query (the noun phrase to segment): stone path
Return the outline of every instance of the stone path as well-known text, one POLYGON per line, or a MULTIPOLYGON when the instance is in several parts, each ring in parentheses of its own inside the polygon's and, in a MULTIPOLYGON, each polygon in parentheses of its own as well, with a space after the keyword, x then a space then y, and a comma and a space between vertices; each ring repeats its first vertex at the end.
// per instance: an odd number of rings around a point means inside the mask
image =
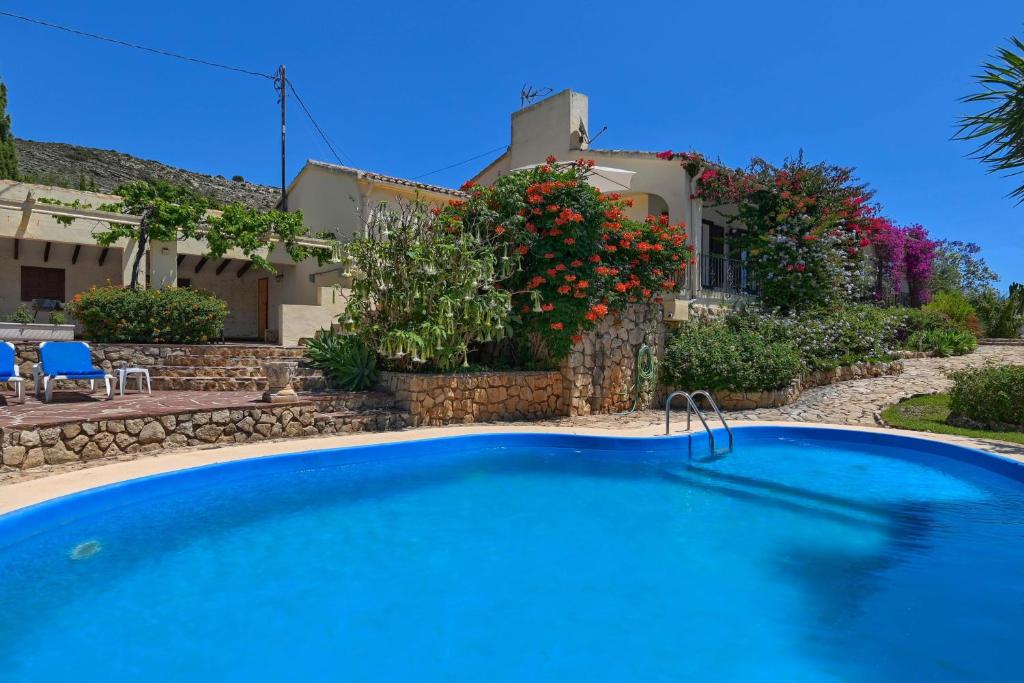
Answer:
MULTIPOLYGON (((1024 364, 1024 346, 1009 346, 983 345, 971 354, 957 357, 908 359, 904 361, 904 372, 899 375, 848 381, 813 388, 806 391, 793 403, 782 407, 725 412, 727 419, 735 420, 791 421, 870 426, 878 426, 878 417, 882 409, 912 395, 935 393, 947 390, 953 384, 945 375, 947 371, 994 363, 1024 364)), ((597 415, 549 421, 544 424, 569 424, 581 426, 625 429, 659 423, 664 420, 664 412, 660 410, 649 410, 626 415, 597 415)))

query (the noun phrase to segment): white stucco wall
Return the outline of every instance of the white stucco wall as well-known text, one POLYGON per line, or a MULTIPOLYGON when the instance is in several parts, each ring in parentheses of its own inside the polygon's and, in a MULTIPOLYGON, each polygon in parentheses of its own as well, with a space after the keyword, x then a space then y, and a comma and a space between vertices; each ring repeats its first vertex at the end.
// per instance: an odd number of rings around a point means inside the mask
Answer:
MULTIPOLYGON (((13 259, 14 239, 0 237, 0 317, 13 312, 21 302, 21 266, 30 266, 65 269, 65 299, 69 300, 76 294, 86 290, 93 285, 103 285, 107 283, 120 284, 121 251, 111 247, 103 266, 98 264, 102 248, 82 245, 76 265, 70 264, 75 245, 52 243, 48 262, 42 259, 46 243, 32 240, 22 240, 19 244, 19 256, 17 260, 13 259)), ((47 322, 48 318, 41 314, 38 322, 47 322)))

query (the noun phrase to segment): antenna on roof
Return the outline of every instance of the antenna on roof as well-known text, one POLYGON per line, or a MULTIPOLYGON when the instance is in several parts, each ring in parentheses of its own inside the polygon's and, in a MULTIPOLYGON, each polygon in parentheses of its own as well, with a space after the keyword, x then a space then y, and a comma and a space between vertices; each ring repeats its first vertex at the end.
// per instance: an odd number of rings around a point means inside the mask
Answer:
POLYGON ((552 93, 553 89, 549 87, 536 88, 525 83, 521 89, 520 97, 521 101, 521 108, 533 103, 537 100, 552 93))
POLYGON ((592 137, 588 137, 587 141, 589 145, 595 141, 608 130, 608 126, 606 125, 595 135, 592 137))

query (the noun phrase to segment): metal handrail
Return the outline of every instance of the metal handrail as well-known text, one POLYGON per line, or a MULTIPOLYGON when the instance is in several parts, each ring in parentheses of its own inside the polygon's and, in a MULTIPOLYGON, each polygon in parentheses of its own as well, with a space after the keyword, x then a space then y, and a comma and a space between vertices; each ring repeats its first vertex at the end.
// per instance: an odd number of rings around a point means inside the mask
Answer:
POLYGON ((732 431, 713 398, 707 390, 699 390, 690 395, 694 398, 701 396, 705 397, 723 426, 727 432, 729 440, 729 449, 732 450, 734 442, 734 439, 732 431))
POLYGON ((666 400, 665 407, 665 417, 666 435, 670 434, 670 426, 671 404, 673 399, 678 396, 684 396, 687 401, 687 432, 690 428, 690 421, 691 409, 696 413, 708 435, 711 449, 714 453, 714 436, 703 415, 695 403, 691 394, 684 391, 676 391, 669 394, 666 400))

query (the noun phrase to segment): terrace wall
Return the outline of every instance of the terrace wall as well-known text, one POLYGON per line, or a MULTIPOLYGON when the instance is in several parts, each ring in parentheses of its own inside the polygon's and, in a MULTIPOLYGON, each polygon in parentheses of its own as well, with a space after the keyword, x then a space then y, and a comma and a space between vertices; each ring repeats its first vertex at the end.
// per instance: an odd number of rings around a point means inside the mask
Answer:
POLYGON ((454 374, 421 374, 386 372, 381 373, 379 383, 381 388, 395 395, 397 408, 409 414, 412 426, 538 419, 566 414, 562 402, 562 374, 557 371, 532 371, 528 372, 493 372, 454 374))

